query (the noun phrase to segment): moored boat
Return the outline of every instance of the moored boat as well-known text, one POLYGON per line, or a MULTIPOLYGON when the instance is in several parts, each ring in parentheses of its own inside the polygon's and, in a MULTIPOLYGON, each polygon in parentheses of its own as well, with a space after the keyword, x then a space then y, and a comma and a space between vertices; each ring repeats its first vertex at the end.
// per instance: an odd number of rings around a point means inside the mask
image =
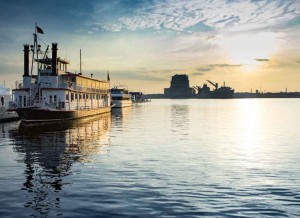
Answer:
POLYGON ((38 28, 36 25, 36 31, 34 34, 34 45, 24 45, 24 67, 23 82, 18 84, 16 89, 13 89, 13 100, 10 105, 10 109, 16 111, 23 122, 48 122, 53 121, 68 120, 91 116, 111 112, 110 101, 109 78, 106 80, 99 80, 84 76, 80 73, 72 73, 67 70, 69 62, 57 56, 57 43, 52 43, 52 56, 48 58, 48 47, 43 53, 41 47, 38 43, 37 36, 38 28), (31 71, 29 68, 29 55, 32 51, 32 62, 31 71), (33 66, 36 66, 36 75, 33 74, 33 66), (40 59, 38 54, 44 54, 40 59))
POLYGON ((130 93, 129 95, 128 89, 122 86, 116 86, 111 89, 111 103, 113 108, 119 108, 128 107, 132 106, 132 98, 130 93))
POLYGON ((18 120, 19 118, 17 113, 13 111, 9 111, 9 103, 12 99, 12 95, 11 90, 3 85, 0 85, 0 122, 10 121, 14 120, 18 120))
POLYGON ((135 103, 139 103, 150 102, 151 100, 144 95, 143 92, 129 92, 130 95, 131 93, 132 98, 132 102, 135 103))

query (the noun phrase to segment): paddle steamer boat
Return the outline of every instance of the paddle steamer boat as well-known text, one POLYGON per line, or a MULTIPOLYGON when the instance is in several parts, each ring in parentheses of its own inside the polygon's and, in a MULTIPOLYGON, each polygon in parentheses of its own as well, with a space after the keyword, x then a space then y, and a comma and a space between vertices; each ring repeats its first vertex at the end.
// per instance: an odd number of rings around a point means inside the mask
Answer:
POLYGON ((69 72, 67 69, 69 61, 57 57, 57 43, 52 43, 52 57, 48 57, 49 45, 44 53, 42 52, 40 43, 38 45, 38 37, 37 33, 43 33, 41 29, 36 26, 36 30, 34 34, 34 45, 24 45, 24 67, 23 82, 17 84, 17 88, 12 90, 13 94, 13 100, 10 105, 10 110, 16 111, 23 122, 47 122, 54 121, 69 120, 111 112, 110 80, 108 75, 107 80, 99 80, 89 77, 83 76, 81 72, 77 74, 69 72), (29 59, 30 53, 32 53, 31 68, 29 66, 29 59), (33 72, 34 65, 37 68, 35 76, 33 72), (42 55, 41 59, 38 55, 42 55))

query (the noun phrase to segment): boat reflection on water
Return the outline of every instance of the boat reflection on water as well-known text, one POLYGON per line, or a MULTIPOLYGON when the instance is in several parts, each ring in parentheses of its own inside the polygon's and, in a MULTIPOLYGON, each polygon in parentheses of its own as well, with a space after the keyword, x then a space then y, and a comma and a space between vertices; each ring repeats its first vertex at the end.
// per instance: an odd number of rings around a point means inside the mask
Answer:
POLYGON ((31 216, 46 216, 53 215, 53 211, 59 211, 60 205, 60 196, 65 195, 62 191, 64 186, 70 186, 73 182, 71 178, 74 173, 72 169, 72 165, 77 162, 84 163, 92 161, 104 152, 107 153, 110 142, 109 134, 111 126, 111 114, 65 122, 48 124, 24 125, 21 123, 18 129, 10 133, 15 143, 14 150, 19 153, 19 162, 23 162, 26 165, 25 170, 25 180, 23 184, 22 190, 27 191, 24 207, 33 209, 31 216))
POLYGON ((13 121, 11 122, 0 122, 0 127, 1 131, 0 138, 1 142, 3 140, 9 140, 9 136, 11 131, 17 129, 19 125, 20 121, 13 121))
POLYGON ((130 116, 133 109, 132 107, 126 107, 122 108, 113 108, 112 111, 112 120, 113 126, 118 128, 123 126, 127 124, 126 123, 130 116))

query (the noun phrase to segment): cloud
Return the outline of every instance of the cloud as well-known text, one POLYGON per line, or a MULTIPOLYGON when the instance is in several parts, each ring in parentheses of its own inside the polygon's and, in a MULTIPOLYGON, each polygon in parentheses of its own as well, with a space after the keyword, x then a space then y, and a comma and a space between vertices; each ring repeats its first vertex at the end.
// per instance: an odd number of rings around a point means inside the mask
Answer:
POLYGON ((229 68, 236 67, 240 67, 243 65, 239 64, 229 64, 223 63, 225 64, 212 64, 208 65, 209 67, 214 68, 220 67, 221 68, 229 68))
MULTIPOLYGON (((200 24, 204 30, 215 29, 230 28, 234 30, 247 29, 255 29, 264 27, 268 27, 288 21, 298 16, 300 11, 300 5, 296 1, 290 0, 280 1, 282 0, 264 1, 231 1, 209 0, 191 0, 187 1, 177 0, 156 0, 152 1, 143 1, 138 5, 131 5, 130 11, 127 11, 119 15, 114 15, 114 19, 101 19, 101 13, 93 15, 104 29, 108 31, 120 31, 123 29, 134 30, 155 29, 169 29, 177 31, 183 31, 200 24)), ((104 3, 100 3, 99 8, 104 3)))
POLYGON ((225 64, 215 64, 205 65, 196 69, 198 71, 194 73, 191 74, 194 75, 203 75, 208 72, 212 71, 217 68, 234 68, 243 66, 241 65, 237 65, 229 64, 223 63, 225 64))
POLYGON ((212 67, 205 67, 201 68, 197 68, 196 70, 202 72, 207 72, 212 70, 214 68, 212 67))
POLYGON ((267 62, 271 60, 267 59, 264 59, 261 58, 257 59, 253 59, 259 62, 267 62))
POLYGON ((198 72, 194 72, 193 74, 192 72, 192 75, 199 76, 205 75, 205 73, 198 72))

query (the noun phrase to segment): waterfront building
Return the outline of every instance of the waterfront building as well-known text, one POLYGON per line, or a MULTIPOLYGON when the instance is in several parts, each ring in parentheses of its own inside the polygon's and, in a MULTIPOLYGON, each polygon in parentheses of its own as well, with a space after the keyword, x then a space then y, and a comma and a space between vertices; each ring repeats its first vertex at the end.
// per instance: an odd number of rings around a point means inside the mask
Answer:
POLYGON ((177 74, 173 76, 170 84, 170 88, 165 88, 164 91, 164 97, 171 98, 189 98, 194 96, 195 94, 195 90, 189 86, 189 80, 188 75, 184 74, 177 74))

